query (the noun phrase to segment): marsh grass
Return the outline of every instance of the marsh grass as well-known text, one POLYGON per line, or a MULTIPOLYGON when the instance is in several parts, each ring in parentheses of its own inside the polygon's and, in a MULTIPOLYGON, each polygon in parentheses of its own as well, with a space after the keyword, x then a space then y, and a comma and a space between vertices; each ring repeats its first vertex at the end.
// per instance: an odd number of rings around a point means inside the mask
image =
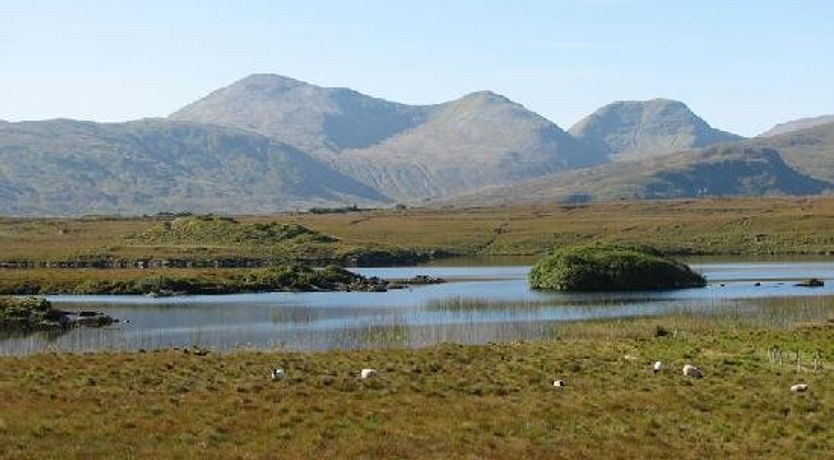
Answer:
POLYGON ((49 354, 0 360, 0 456, 11 458, 110 458, 114 457, 195 458, 271 458, 278 452, 289 458, 705 458, 826 458, 834 441, 834 383, 830 361, 834 356, 834 328, 823 322, 764 327, 717 316, 698 318, 682 314, 666 317, 572 324, 551 340, 468 346, 445 344, 416 350, 392 349, 296 353, 241 352, 198 356, 174 350, 147 353, 79 355, 49 354), (804 357, 819 352, 826 364, 816 370, 771 362, 766 351, 774 345, 800 350, 804 357), (705 370, 706 378, 694 382, 680 375, 681 365, 692 362, 705 370), (283 382, 269 382, 269 368, 285 367, 289 377, 283 382), (356 377, 364 366, 379 369, 379 378, 364 382, 356 377), (800 381, 810 384, 809 393, 792 394, 788 386, 800 381), (667 367, 656 376, 649 368, 654 359, 663 361, 667 367), (559 391, 549 384, 558 377, 569 384, 559 391), (678 334, 657 336, 658 325, 678 334))

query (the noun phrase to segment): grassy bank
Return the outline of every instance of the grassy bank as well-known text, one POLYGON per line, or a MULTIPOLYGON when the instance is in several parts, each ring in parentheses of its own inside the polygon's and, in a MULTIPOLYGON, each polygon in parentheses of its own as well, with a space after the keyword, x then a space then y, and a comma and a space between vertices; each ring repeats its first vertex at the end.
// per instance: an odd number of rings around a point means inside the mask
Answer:
POLYGON ((242 352, 226 355, 197 356, 174 350, 143 354, 47 355, 0 359, 0 456, 11 458, 109 458, 113 457, 198 458, 312 458, 795 458, 825 458, 834 446, 834 378, 834 325, 828 321, 765 327, 739 321, 680 316, 654 319, 579 323, 560 329, 553 341, 479 346, 442 345, 418 350, 343 351, 311 354, 242 352), (684 363, 694 363, 706 371, 704 380, 689 380, 679 372, 684 363), (269 381, 269 370, 277 365, 286 368, 289 377, 283 382, 269 381), (379 369, 379 379, 361 381, 356 375, 364 366, 379 369), (788 388, 799 381, 809 383, 808 393, 792 394, 788 388), (771 347, 784 349, 784 362, 772 359, 771 347), (649 368, 656 359, 667 365, 658 375, 649 368), (566 380, 566 388, 552 388, 551 381, 557 378, 566 380), (798 371, 793 353, 799 350, 804 367, 798 371), (814 356, 823 358, 814 372, 814 356))

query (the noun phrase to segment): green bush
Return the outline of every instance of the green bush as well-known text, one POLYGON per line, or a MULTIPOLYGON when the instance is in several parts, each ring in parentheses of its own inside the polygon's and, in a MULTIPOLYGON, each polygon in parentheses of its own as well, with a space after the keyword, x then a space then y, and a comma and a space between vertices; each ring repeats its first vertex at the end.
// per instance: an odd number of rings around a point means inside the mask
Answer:
POLYGON ((529 281, 532 288, 546 290, 585 291, 623 291, 669 289, 704 286, 706 282, 703 276, 693 271, 686 265, 664 256, 654 248, 616 244, 602 244, 573 246, 559 249, 539 260, 534 266, 529 275, 529 281))

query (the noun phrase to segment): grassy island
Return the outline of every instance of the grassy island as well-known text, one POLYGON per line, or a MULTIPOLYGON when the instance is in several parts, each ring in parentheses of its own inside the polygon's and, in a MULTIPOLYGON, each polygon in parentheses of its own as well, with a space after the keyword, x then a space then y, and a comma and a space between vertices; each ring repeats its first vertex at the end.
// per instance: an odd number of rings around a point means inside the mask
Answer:
POLYGON ((24 298, 0 297, 0 330, 7 331, 35 331, 65 329, 80 326, 105 326, 113 323, 113 318, 96 312, 87 311, 77 312, 68 312, 54 308, 50 302, 41 298, 24 298))
POLYGON ((538 261, 531 271, 529 278, 531 287, 544 290, 587 291, 622 291, 668 289, 705 286, 706 282, 703 276, 693 271, 687 266, 663 255, 655 249, 647 247, 612 244, 594 244, 567 247, 557 250, 538 261))
POLYGON ((145 295, 154 296, 220 294, 284 291, 381 291, 389 288, 386 281, 374 278, 367 278, 336 266, 329 266, 319 270, 301 265, 291 264, 282 266, 250 269, 224 269, 204 270, 186 269, 56 270, 42 269, 9 271, 7 276, 0 280, 0 295, 45 295, 64 294, 87 295, 145 295))

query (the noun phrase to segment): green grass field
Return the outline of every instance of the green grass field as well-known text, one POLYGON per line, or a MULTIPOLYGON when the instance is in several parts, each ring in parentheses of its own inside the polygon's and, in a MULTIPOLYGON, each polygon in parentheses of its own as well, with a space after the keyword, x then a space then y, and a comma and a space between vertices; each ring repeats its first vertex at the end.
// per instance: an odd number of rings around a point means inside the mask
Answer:
POLYGON ((337 351, 321 353, 250 352, 201 356, 174 350, 135 354, 47 355, 0 359, 0 457, 7 458, 485 458, 495 459, 550 458, 830 458, 834 442, 834 342, 833 322, 795 323, 784 327, 755 325, 741 321, 674 316, 665 318, 579 323, 560 328, 551 341, 468 346, 446 344, 418 350, 337 351), (702 367, 706 378, 692 381, 679 371, 686 362, 702 367), (287 380, 273 383, 268 376, 274 366, 286 368, 287 380), (366 366, 380 371, 378 379, 362 381, 356 375, 366 366), (767 350, 775 345, 785 350, 783 363, 771 361, 767 350), (788 388, 799 381, 810 384, 808 393, 794 394, 788 388), (793 351, 800 351, 805 367, 797 371, 793 351), (666 363, 660 374, 650 372, 655 359, 666 363), (563 378, 568 385, 558 390, 550 382, 563 378), (676 335, 657 336, 658 326, 676 335), (824 357, 815 372, 813 357, 824 357))

